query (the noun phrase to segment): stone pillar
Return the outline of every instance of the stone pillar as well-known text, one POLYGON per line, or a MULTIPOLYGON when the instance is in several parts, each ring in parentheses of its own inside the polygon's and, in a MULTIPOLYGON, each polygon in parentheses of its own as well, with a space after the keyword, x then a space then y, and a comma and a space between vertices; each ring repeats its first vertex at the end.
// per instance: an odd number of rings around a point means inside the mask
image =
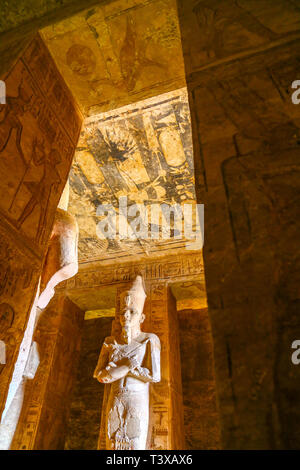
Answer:
POLYGON ((300 14, 295 2, 277 1, 251 2, 228 0, 178 0, 179 14, 190 104, 195 165, 195 179, 198 202, 205 204, 205 240, 203 252, 208 302, 214 344, 217 387, 221 422, 223 448, 237 449, 300 448, 300 439, 298 430, 300 415, 300 369, 291 363, 291 343, 300 336, 299 287, 300 260, 299 255, 299 175, 300 107, 292 103, 292 83, 300 75, 300 34, 294 23, 299 24, 300 14))
POLYGON ((186 367, 185 362, 181 363, 180 347, 179 326, 178 315, 176 305, 176 301, 169 287, 167 290, 168 312, 168 321, 169 343, 170 347, 169 354, 169 376, 170 386, 171 408, 171 448, 176 450, 185 449, 185 439, 184 425, 183 404, 182 379, 181 370, 186 367))
POLYGON ((181 375, 181 366, 179 346, 178 323, 175 301, 168 287, 167 282, 151 282, 148 289, 149 293, 146 303, 146 319, 145 330, 149 328, 160 338, 161 344, 161 382, 157 384, 153 388, 151 399, 151 412, 152 414, 150 440, 150 449, 169 449, 173 450, 180 449, 184 449, 183 403, 182 398, 181 375))
POLYGON ((63 295, 58 294, 52 300, 47 308, 41 313, 34 336, 34 340, 38 346, 38 353, 41 361, 34 378, 26 382, 23 407, 11 449, 27 450, 34 449, 40 450, 63 449, 72 387, 76 374, 76 369, 80 348, 81 330, 83 326, 84 313, 68 299, 63 295))
POLYGON ((99 386, 99 382, 93 378, 93 373, 99 357, 99 348, 103 343, 106 337, 110 336, 113 317, 98 317, 100 318, 85 319, 82 332, 80 354, 76 376, 76 381, 72 395, 70 415, 68 422, 68 429, 65 442, 65 450, 96 450, 99 436, 99 424, 101 420, 101 414, 104 391, 105 387, 99 386))
MULTIPOLYGON (((152 384, 150 390, 150 413, 148 443, 147 447, 154 450, 165 449, 184 449, 184 435, 180 356, 179 345, 178 323, 175 300, 168 288, 167 282, 147 282, 147 296, 144 308, 146 318, 141 330, 156 334, 161 342, 161 382, 152 384)), ((106 398, 104 394, 101 422, 101 427, 98 447, 105 450, 105 418, 106 398)), ((125 284, 117 287, 116 308, 116 318, 120 307, 120 294, 128 288, 125 284)))
POLYGON ((19 353, 20 346, 26 329, 38 287, 38 282, 52 229, 57 206, 68 176, 82 121, 82 117, 41 38, 37 35, 7 74, 0 77, 5 81, 7 96, 5 105, 0 105, 0 175, 1 179, 0 200, 0 339, 5 345, 5 364, 0 364, 0 415, 4 409, 9 387, 19 353))
POLYGON ((186 449, 209 450, 220 449, 220 437, 219 414, 216 401, 216 387, 213 346, 213 342, 209 317, 207 308, 195 308, 196 304, 193 309, 189 308, 178 311, 180 346, 180 351, 182 363, 182 380, 184 412, 184 421, 186 445, 186 449))

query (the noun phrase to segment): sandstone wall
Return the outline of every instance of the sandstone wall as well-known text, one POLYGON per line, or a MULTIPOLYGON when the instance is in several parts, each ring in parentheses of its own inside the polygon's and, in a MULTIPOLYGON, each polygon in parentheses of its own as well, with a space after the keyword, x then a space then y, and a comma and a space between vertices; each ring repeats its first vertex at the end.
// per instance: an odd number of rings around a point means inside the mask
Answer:
MULTIPOLYGON (((125 289, 128 282, 134 280, 138 273, 142 273, 146 284, 147 297, 144 309, 146 316, 142 329, 157 334, 161 342, 161 363, 162 379, 160 383, 152 384, 151 391, 151 414, 149 440, 149 449, 185 449, 182 404, 179 341, 176 308, 170 287, 173 282, 185 282, 190 283, 195 281, 203 287, 202 297, 205 296, 203 269, 201 252, 191 252, 176 258, 168 257, 114 265, 105 265, 94 263, 81 268, 76 276, 61 284, 58 290, 73 299, 79 306, 82 302, 86 309, 92 308, 97 309, 95 291, 101 291, 110 289, 116 285, 117 302, 121 291, 125 289), (89 297, 91 304, 89 308, 88 301, 89 297)), ((95 382, 99 389, 104 386, 95 382)), ((79 407, 79 398, 74 407, 79 407)), ((78 421, 82 421, 82 417, 78 416, 78 421)), ((99 444, 106 446, 103 440, 99 444)), ((82 425, 77 422, 76 426, 82 425)))
POLYGON ((83 312, 69 300, 61 295, 57 295, 52 300, 47 308, 42 312, 37 325, 34 338, 38 346, 40 363, 34 378, 26 383, 23 406, 18 425, 11 448, 16 450, 30 450, 35 449, 40 450, 63 449, 65 440, 72 388, 75 379, 80 348, 81 332, 83 325, 83 312))
POLYGON ((100 350, 105 338, 111 335, 111 326, 113 318, 109 317, 105 318, 104 317, 84 321, 82 332, 80 355, 77 371, 76 382, 72 396, 70 411, 70 416, 68 422, 68 430, 65 442, 65 449, 70 450, 96 450, 99 434, 102 404, 104 392, 104 386, 94 379, 93 375, 98 359, 100 350))
MULTIPOLYGON (((182 398, 180 389, 174 396, 174 405, 183 398, 184 414, 184 421, 185 449, 215 449, 220 447, 220 439, 218 415, 216 401, 212 338, 207 309, 195 310, 185 310, 177 313, 174 304, 174 298, 170 294, 169 303, 169 311, 172 309, 175 320, 172 324, 173 341, 178 336, 180 343, 180 359, 173 353, 172 358, 172 368, 175 378, 174 383, 180 388, 182 379, 182 398), (178 321, 174 316, 178 316, 178 321)), ((77 369, 77 376, 71 401, 70 416, 68 422, 68 430, 65 443, 65 449, 72 450, 81 449, 96 450, 100 423, 104 387, 93 378, 93 372, 98 359, 99 349, 103 342, 105 337, 111 334, 112 317, 91 319, 84 322, 82 333, 80 357, 77 369)), ((182 415, 174 413, 175 421, 171 424, 174 431, 183 427, 182 415)), ((175 441, 179 434, 173 437, 175 441)), ((177 443, 177 448, 183 443, 177 443)))
POLYGON ((178 312, 181 368, 184 414, 184 421, 186 449, 203 450, 220 449, 219 413, 216 402, 215 379, 212 334, 207 309, 201 309, 199 310, 183 310, 178 312))
POLYGON ((2 412, 14 366, 36 292, 41 269, 53 223, 57 205, 66 182, 80 130, 82 118, 51 57, 38 35, 31 43, 9 72, 3 78, 6 84, 7 104, 0 106, 0 174, 1 178, 0 197, 0 338, 6 345, 6 364, 0 364, 0 412, 2 412))
POLYGON ((291 103, 292 82, 300 77, 299 30, 300 15, 298 2, 274 0, 234 1, 230 0, 192 1, 178 0, 191 112, 198 202, 205 203, 205 231, 204 260, 209 308, 214 344, 218 398, 220 406, 223 447, 236 449, 263 448, 300 448, 299 405, 300 369, 291 363, 291 343, 300 336, 299 304, 299 274, 300 270, 299 247, 299 141, 300 107, 291 103))

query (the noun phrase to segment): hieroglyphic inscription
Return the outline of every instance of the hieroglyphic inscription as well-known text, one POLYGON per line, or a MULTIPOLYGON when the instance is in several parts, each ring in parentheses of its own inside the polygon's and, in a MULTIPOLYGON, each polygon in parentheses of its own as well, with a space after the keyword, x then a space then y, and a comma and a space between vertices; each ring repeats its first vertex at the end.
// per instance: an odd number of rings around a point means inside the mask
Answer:
POLYGON ((76 366, 79 348, 79 333, 83 319, 83 313, 63 296, 57 296, 51 302, 39 319, 35 333, 34 339, 38 342, 41 361, 33 380, 26 383, 24 399, 24 404, 12 445, 11 449, 48 449, 59 448, 64 439, 66 421, 65 416, 68 403, 67 397, 72 387, 72 382, 76 366), (74 340, 70 342, 70 335, 74 340))
POLYGON ((174 261, 170 258, 160 261, 145 263, 139 263, 116 267, 109 266, 108 268, 102 266, 98 270, 85 271, 81 271, 73 278, 61 284, 59 288, 73 289, 100 286, 104 284, 113 284, 133 280, 138 273, 143 273, 145 281, 181 278, 187 278, 204 274, 202 255, 199 252, 179 257, 178 261, 174 261))
POLYGON ((0 193, 0 281, 1 339, 6 345, 6 364, 1 365, 0 402, 0 413, 3 409, 13 369, 38 285, 43 259, 52 227, 57 205, 67 178, 80 130, 82 118, 50 55, 38 34, 5 77, 7 99, 5 105, 0 105, 0 174, 1 178, 0 193))
POLYGON ((151 449, 171 449, 171 430, 169 426, 170 422, 170 391, 169 384, 170 382, 169 371, 170 348, 173 346, 168 344, 168 333, 169 329, 167 303, 167 284, 164 282, 151 282, 150 301, 150 308, 151 316, 150 318, 152 331, 160 338, 161 344, 161 382, 153 387, 151 395, 151 422, 152 426, 151 433, 151 449))
POLYGON ((39 269, 38 262, 34 259, 29 258, 23 253, 18 248, 10 239, 3 229, 0 226, 0 340, 5 343, 5 354, 6 352, 5 364, 0 364, 0 372, 1 376, 0 387, 0 412, 3 408, 8 386, 11 376, 14 359, 22 338, 22 333, 28 317, 35 293, 34 289, 37 285, 39 269))
POLYGON ((17 62, 5 78, 7 93, 7 104, 0 107, 0 172, 2 180, 0 192, 0 211, 4 219, 22 236, 29 247, 39 254, 41 249, 47 241, 53 221, 53 212, 56 207, 68 173, 79 134, 82 119, 44 44, 38 35, 32 42, 22 57, 17 62))

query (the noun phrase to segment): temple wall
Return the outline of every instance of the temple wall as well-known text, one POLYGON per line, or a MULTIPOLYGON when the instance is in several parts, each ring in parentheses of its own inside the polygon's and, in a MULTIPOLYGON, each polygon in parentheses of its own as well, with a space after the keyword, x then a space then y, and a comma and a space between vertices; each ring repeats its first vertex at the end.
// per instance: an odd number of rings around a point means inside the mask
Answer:
MULTIPOLYGON (((180 366, 178 324, 176 310, 176 303, 165 281, 156 281, 152 282, 148 281, 146 286, 147 296, 144 308, 145 320, 142 326, 142 331, 153 333, 159 337, 161 345, 161 381, 150 386, 150 408, 148 441, 147 448, 156 450, 163 449, 184 449, 183 414, 180 366)), ((106 449, 105 439, 106 401, 107 397, 104 395, 102 410, 100 434, 98 448, 106 449)), ((116 319, 120 308, 120 294, 128 289, 128 284, 123 283, 117 287, 116 306, 116 319)))
MULTIPOLYGON (((68 296, 75 302, 87 306, 89 298, 96 309, 95 292, 99 291, 99 302, 102 293, 116 285, 116 312, 118 308, 118 299, 121 292, 125 289, 129 281, 133 280, 138 272, 142 273, 146 284, 147 297, 144 309, 146 317, 142 330, 157 334, 161 342, 161 365, 162 379, 160 383, 152 384, 150 397, 151 403, 149 442, 148 447, 152 449, 184 449, 183 400, 181 382, 181 369, 186 367, 184 362, 180 363, 180 336, 176 304, 170 288, 173 282, 180 281, 190 286, 194 282, 204 287, 202 257, 200 252, 187 254, 177 258, 171 257, 137 263, 101 266, 101 270, 96 263, 85 269, 80 268, 79 273, 73 278, 62 284, 58 290, 68 296)), ((82 377, 77 383, 78 393, 73 400, 74 410, 73 418, 75 433, 70 439, 78 445, 76 430, 87 427, 86 418, 79 416, 76 420, 76 413, 84 401, 83 395, 92 394, 88 410, 93 420, 96 415, 99 403, 104 386, 84 373, 82 377), (92 385, 91 380, 95 381, 95 386, 92 385), (97 398, 96 388, 99 389, 97 398)), ((91 327, 86 326, 86 334, 91 335, 89 342, 86 336, 86 347, 92 348, 86 355, 82 349, 82 359, 87 356, 88 364, 86 370, 96 366, 97 357, 94 358, 94 365, 90 363, 95 355, 94 347, 95 339, 106 333, 100 329, 100 321, 95 320, 99 322, 99 331, 93 332, 91 327)), ((105 447, 104 439, 102 430, 100 441, 100 448, 105 447)), ((89 434, 88 447, 94 438, 94 431, 89 434)), ((213 426, 213 433, 218 427, 218 417, 216 417, 213 426)), ((72 427, 72 411, 69 426, 72 427)), ((101 345, 97 346, 99 355, 101 345)), ((86 325, 93 320, 86 320, 86 325)), ((212 403, 214 396, 211 391, 212 403)))
POLYGON ((299 302, 299 205, 299 141, 300 107, 291 103, 292 82, 299 78, 299 30, 300 14, 298 4, 292 1, 192 1, 178 0, 192 121, 197 195, 198 201, 205 204, 205 228, 204 261, 209 311, 214 345, 218 399, 220 407, 223 448, 244 449, 279 448, 300 448, 300 440, 298 431, 300 370, 291 363, 291 344, 300 335, 299 302))
MULTIPOLYGON (((299 143, 300 107, 292 103, 292 82, 299 78, 300 11, 296 0, 178 0, 179 13, 193 133, 197 199, 205 205, 205 231, 204 260, 208 302, 208 317, 212 326, 213 349, 207 345, 205 354, 214 356, 221 425, 221 447, 226 449, 299 448, 299 369, 291 363, 291 344, 300 335, 299 304, 299 143)), ((42 12, 34 6, 19 19, 8 18, 9 28, 22 26, 21 30, 10 33, 0 47, 3 57, 0 73, 7 86, 8 104, 0 108, 0 241, 0 339, 6 343, 6 364, 0 364, 0 412, 4 406, 10 380, 34 299, 59 197, 66 181, 80 129, 81 117, 39 36, 28 46, 32 30, 25 24, 33 19, 33 29, 53 22, 56 17, 54 2, 49 2, 49 10, 42 12), (48 20, 38 22, 43 13, 48 20)), ((83 269, 61 289, 61 295, 87 295, 98 286, 121 284, 130 280, 142 268, 150 294, 145 308, 149 316, 145 328, 161 336, 163 351, 163 380, 154 396, 152 448, 171 448, 181 445, 172 434, 172 418, 175 427, 181 424, 171 398, 181 393, 178 381, 173 383, 175 356, 170 355, 167 344, 177 344, 169 325, 174 323, 174 306, 168 291, 170 283, 177 279, 191 280, 203 275, 202 260, 192 255, 147 263, 109 266, 105 264, 83 269)), ((49 365, 39 368, 35 382, 38 386, 26 400, 14 448, 62 448, 67 413, 62 392, 69 394, 61 381, 57 396, 53 391, 54 370, 60 370, 57 344, 64 348, 77 351, 78 343, 61 343, 60 330, 64 323, 57 320, 56 311, 49 309, 49 320, 53 334, 39 331, 49 365), (50 435, 41 436, 47 426, 50 435), (52 399, 57 409, 51 408, 52 399)), ((198 438, 204 446, 214 442, 216 421, 209 426, 213 434, 204 444, 204 429, 194 429, 191 423, 186 431, 188 444, 198 438)), ((196 372, 193 381, 201 404, 202 388, 196 372)), ((191 405, 184 378, 185 414, 191 405)), ((203 366, 201 378, 211 380, 211 371, 203 366)), ((79 324, 73 328, 77 339, 79 324)), ((181 375, 188 373, 185 366, 181 375)))
POLYGON ((180 331, 176 303, 176 299, 169 288, 167 292, 168 310, 168 321, 169 333, 168 344, 170 353, 169 356, 169 367, 171 406, 171 420, 172 442, 172 449, 186 449, 184 426, 183 400, 182 379, 182 375, 181 371, 186 367, 185 361, 182 361, 180 353, 180 331))
POLYGON ((111 332, 112 317, 103 318, 85 319, 83 326, 80 352, 80 356, 77 369, 77 374, 71 401, 70 416, 68 422, 68 430, 66 435, 65 446, 65 450, 96 450, 99 434, 104 387, 100 385, 93 377, 93 373, 98 360, 99 351, 104 341, 105 337, 110 336, 111 332))
POLYGON ((3 410, 16 359, 36 293, 40 274, 59 199, 66 182, 80 130, 82 118, 51 57, 38 34, 7 74, 1 77, 6 82, 7 104, 0 107, 0 174, 1 178, 0 201, 0 296, 0 338, 6 345, 6 364, 0 364, 0 413, 3 410))
POLYGON ((208 450, 220 448, 220 435, 218 411, 216 401, 216 394, 213 349, 213 343, 207 307, 202 309, 183 310, 178 311, 181 369, 183 397, 185 438, 186 449, 208 450))
POLYGON ((81 0, 62 0, 58 3, 54 0, 43 2, 32 0, 29 6, 27 0, 15 0, 1 4, 0 17, 0 54, 1 58, 0 65, 0 77, 9 71, 18 58, 23 52, 41 28, 62 20, 71 16, 84 8, 86 9, 99 3, 99 0, 86 0, 83 7, 81 0))
POLYGON ((33 449, 43 450, 48 449, 63 449, 69 413, 70 399, 79 357, 81 334, 84 313, 68 299, 61 295, 56 295, 45 310, 41 313, 34 336, 34 341, 36 341, 41 362, 33 380, 27 381, 25 389, 23 408, 11 448, 16 450, 33 449))

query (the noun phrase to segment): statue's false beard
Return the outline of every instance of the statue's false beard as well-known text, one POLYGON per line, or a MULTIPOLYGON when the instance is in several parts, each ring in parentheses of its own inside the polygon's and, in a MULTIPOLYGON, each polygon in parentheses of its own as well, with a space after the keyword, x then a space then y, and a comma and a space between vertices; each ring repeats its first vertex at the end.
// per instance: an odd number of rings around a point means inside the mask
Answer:
POLYGON ((122 336, 123 340, 127 343, 130 343, 131 341, 131 327, 129 326, 124 326, 122 329, 122 336))

